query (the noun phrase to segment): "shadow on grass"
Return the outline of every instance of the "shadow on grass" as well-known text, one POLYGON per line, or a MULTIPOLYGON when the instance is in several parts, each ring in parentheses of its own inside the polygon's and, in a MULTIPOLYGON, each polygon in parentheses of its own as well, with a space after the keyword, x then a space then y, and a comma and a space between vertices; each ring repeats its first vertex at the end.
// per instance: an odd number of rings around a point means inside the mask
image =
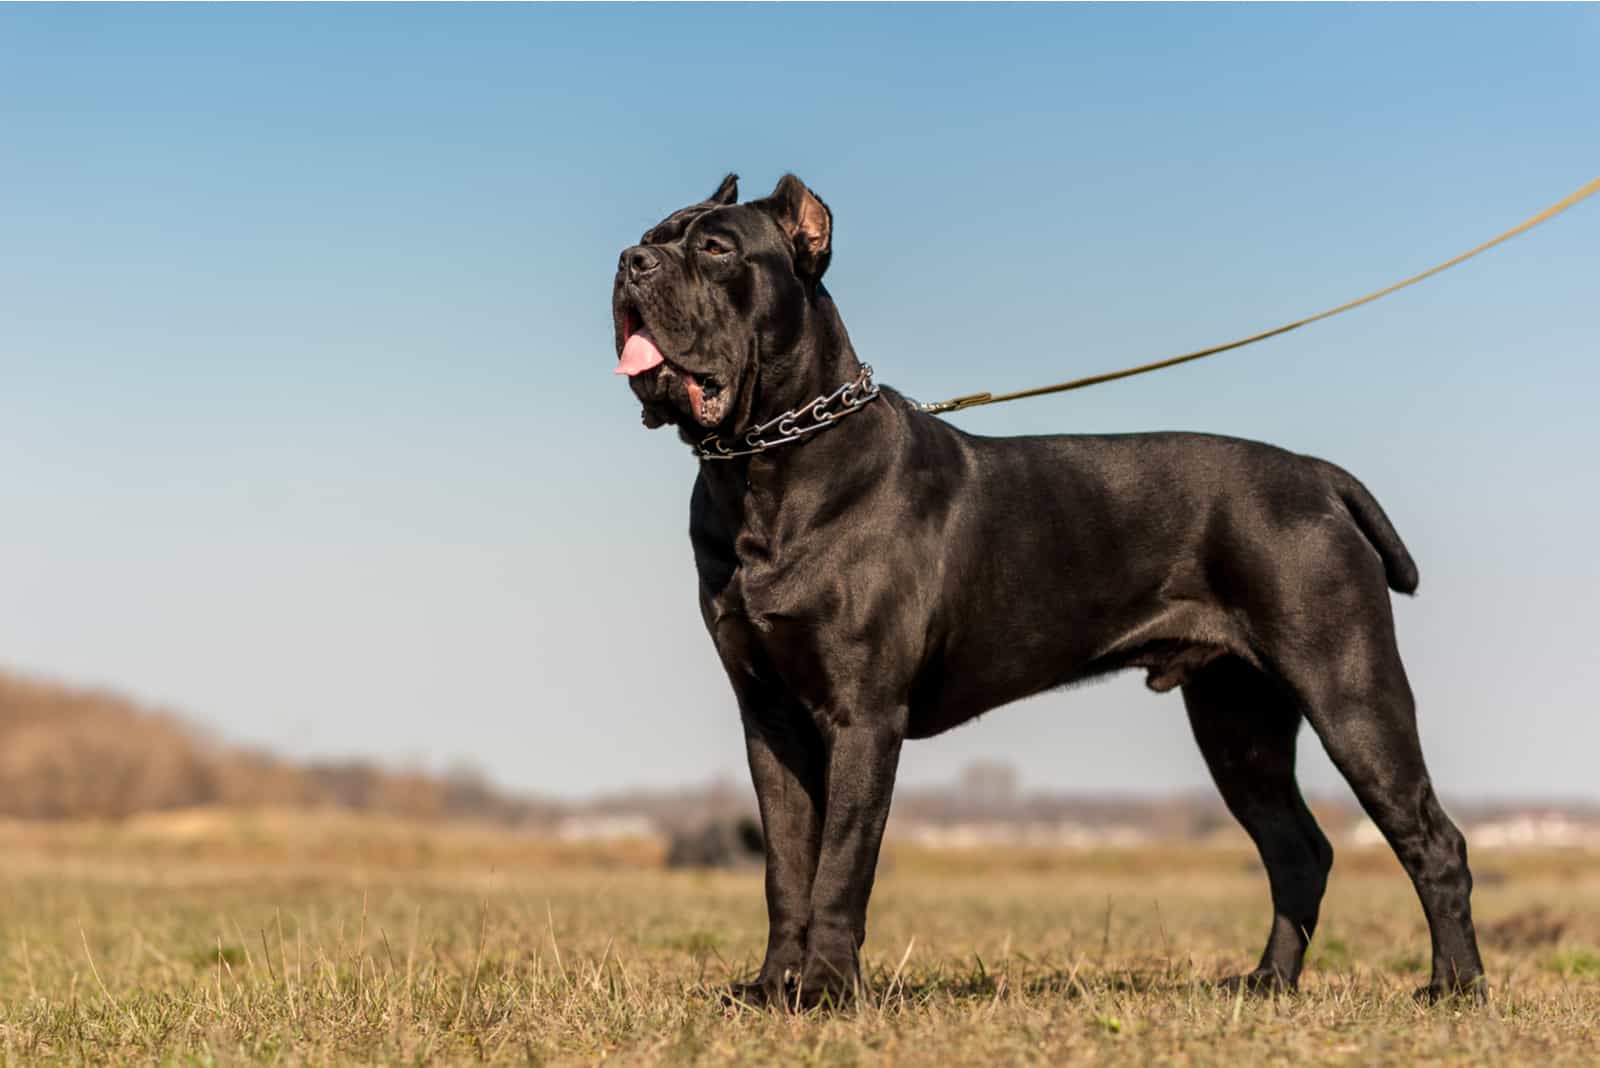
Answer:
MULTIPOLYGON (((918 971, 897 975, 881 968, 869 976, 861 993, 861 1006, 882 1009, 938 1003, 954 1005, 991 1003, 1015 997, 1060 999, 1093 1002, 1101 998, 1122 995, 1169 995, 1196 992, 1226 994, 1220 980, 1199 975, 1190 964, 1160 962, 1145 966, 1102 971, 1081 964, 1067 968, 1013 963, 990 970, 980 959, 971 968, 918 971)), ((701 984, 696 993, 727 1003, 732 982, 720 986, 701 984)))
POLYGON ((991 971, 981 966, 961 972, 919 973, 896 982, 884 977, 870 986, 873 994, 884 1000, 900 996, 913 1001, 940 999, 955 1001, 989 1001, 1015 994, 1030 997, 1055 997, 1071 999, 1089 999, 1118 994, 1168 994, 1196 989, 1214 989, 1218 983, 1198 975, 1188 965, 1161 964, 1103 971, 1084 967, 1002 968, 991 971))

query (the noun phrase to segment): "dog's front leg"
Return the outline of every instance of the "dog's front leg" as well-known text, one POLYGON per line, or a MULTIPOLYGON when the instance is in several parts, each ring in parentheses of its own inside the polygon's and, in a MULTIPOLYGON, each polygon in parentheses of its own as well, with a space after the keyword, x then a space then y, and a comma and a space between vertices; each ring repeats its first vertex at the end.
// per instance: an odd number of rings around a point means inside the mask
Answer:
POLYGON ((803 710, 784 711, 769 701, 741 700, 749 763, 763 825, 766 867, 765 885, 769 922, 769 939, 761 971, 754 984, 737 984, 734 993, 738 999, 750 1004, 784 1005, 789 1001, 788 991, 798 983, 804 962, 812 888, 822 835, 822 810, 827 755, 815 726, 803 710))
POLYGON ((820 854, 812 887, 805 959, 801 980, 802 1002, 815 1005, 826 1000, 838 1005, 853 995, 859 983, 859 949, 864 941, 866 913, 907 721, 903 709, 881 718, 836 716, 824 732, 827 747, 826 802, 820 854))

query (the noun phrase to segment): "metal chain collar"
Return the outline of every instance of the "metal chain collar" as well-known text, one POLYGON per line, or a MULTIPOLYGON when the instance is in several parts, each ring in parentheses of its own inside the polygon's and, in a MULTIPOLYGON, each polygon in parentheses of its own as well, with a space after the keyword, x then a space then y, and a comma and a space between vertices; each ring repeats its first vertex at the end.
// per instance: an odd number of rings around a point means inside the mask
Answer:
POLYGON ((701 460, 728 460, 760 453, 781 445, 801 440, 810 434, 833 425, 837 420, 864 406, 879 396, 879 388, 872 380, 872 367, 863 363, 857 378, 832 392, 796 409, 792 409, 731 439, 714 434, 703 439, 692 448, 701 460), (767 436, 775 430, 777 436, 767 436))

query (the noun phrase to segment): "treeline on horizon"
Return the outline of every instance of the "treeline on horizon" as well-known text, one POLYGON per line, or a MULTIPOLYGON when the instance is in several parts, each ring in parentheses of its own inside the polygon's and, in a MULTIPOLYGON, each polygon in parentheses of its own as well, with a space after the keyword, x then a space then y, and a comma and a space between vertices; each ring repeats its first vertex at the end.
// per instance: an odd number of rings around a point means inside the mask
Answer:
POLYGON ((0 819, 119 819, 143 812, 213 805, 248 807, 331 807, 416 819, 462 819, 514 825, 551 819, 550 806, 500 792, 472 771, 438 775, 416 770, 392 769, 364 760, 297 763, 263 753, 220 744, 180 718, 109 692, 68 686, 0 671, 0 819))

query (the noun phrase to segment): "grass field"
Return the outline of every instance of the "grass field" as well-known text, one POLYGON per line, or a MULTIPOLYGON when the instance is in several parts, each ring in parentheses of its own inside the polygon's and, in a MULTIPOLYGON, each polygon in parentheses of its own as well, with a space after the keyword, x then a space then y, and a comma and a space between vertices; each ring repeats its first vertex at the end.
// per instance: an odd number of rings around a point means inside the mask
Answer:
POLYGON ((1347 851, 1340 856, 1301 995, 1270 1000, 1236 999, 1215 990, 1212 979, 1251 965, 1266 931, 1266 885, 1247 850, 1184 848, 1112 853, 939 854, 892 850, 874 898, 866 959, 872 982, 867 1002, 846 1013, 794 1017, 724 1008, 717 994, 730 979, 754 969, 765 937, 759 874, 666 874, 651 843, 576 848, 495 832, 433 830, 346 818, 191 813, 117 826, 0 826, 0 1062, 281 1063, 618 1063, 989 1064, 1587 1064, 1600 1060, 1600 856, 1479 854, 1476 904, 1493 989, 1489 1008, 1416 1008, 1409 991, 1425 980, 1427 936, 1412 892, 1388 856, 1347 851))

